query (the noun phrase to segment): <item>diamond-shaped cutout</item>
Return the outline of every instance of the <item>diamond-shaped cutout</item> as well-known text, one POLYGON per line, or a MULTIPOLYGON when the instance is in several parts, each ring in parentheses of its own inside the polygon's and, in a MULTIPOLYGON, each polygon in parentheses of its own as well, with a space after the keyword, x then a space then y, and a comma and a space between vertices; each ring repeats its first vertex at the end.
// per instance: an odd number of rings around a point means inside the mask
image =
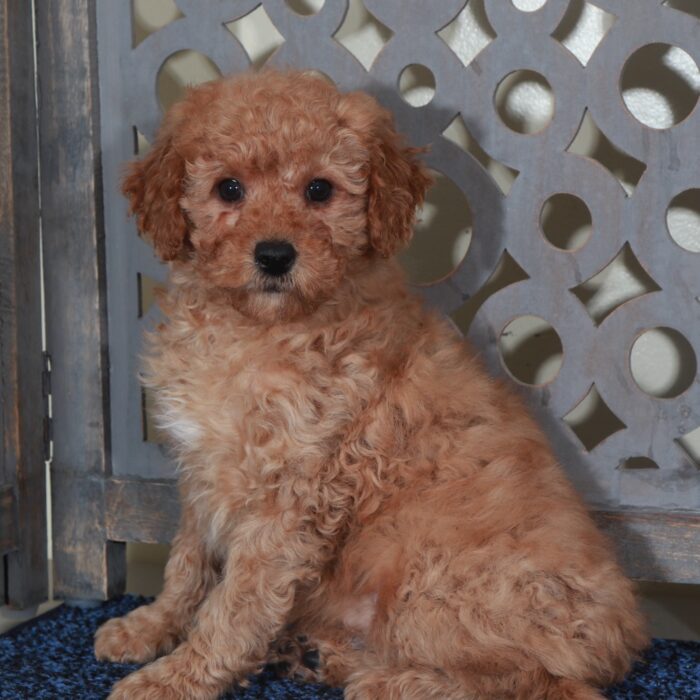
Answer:
POLYGON ((138 294, 138 318, 145 316, 164 290, 164 287, 162 283, 147 275, 138 272, 137 276, 138 294))
POLYGON ((261 67, 284 42, 284 37, 280 34, 262 5, 259 5, 256 9, 237 19, 224 25, 236 38, 243 47, 251 62, 252 67, 257 68, 261 67))
POLYGON ((667 7, 684 12, 700 20, 700 3, 696 0, 666 0, 662 4, 667 7))
POLYGON ((679 445, 696 466, 696 467, 700 468, 700 426, 690 432, 686 433, 681 437, 676 440, 679 445))
POLYGON ((134 156, 141 157, 147 153, 151 146, 150 142, 146 138, 136 127, 133 127, 133 152, 134 156))
POLYGON ((132 0, 131 16, 132 20, 132 48, 138 46, 144 39, 176 20, 184 16, 177 6, 175 0, 161 0, 157 2, 150 0, 132 0))
POLYGON ((596 325, 600 325, 608 315, 623 304, 648 293, 655 292, 661 289, 643 267, 630 248, 629 244, 625 244, 616 257, 600 271, 590 278, 579 285, 569 290, 579 299, 584 306, 596 325))
POLYGON ((393 35, 392 31, 369 12, 361 0, 350 4, 346 17, 333 38, 347 50, 362 64, 365 69, 369 70, 380 51, 386 45, 393 35))
POLYGON ((594 160, 607 169, 620 183, 627 194, 631 194, 641 178, 646 168, 644 164, 622 150, 611 142, 599 128, 587 110, 586 111, 578 131, 567 151, 572 154, 585 156, 594 160))
POLYGON ((609 437, 615 433, 627 427, 611 410, 604 401, 594 383, 587 393, 575 407, 562 418, 572 430, 587 451, 591 451, 609 437))
POLYGON ((466 68, 482 50, 496 38, 496 33, 488 20, 484 7, 484 0, 471 0, 455 18, 437 33, 463 64, 466 68))
POLYGON ((619 467, 623 469, 633 470, 654 469, 658 469, 659 467, 657 463, 649 457, 643 456, 634 456, 624 460, 620 463, 619 467))
POLYGON ((446 138, 475 158, 490 175, 504 195, 508 194, 519 172, 494 159, 486 153, 468 128, 461 114, 458 113, 441 134, 446 138))
POLYGON ((461 331, 466 335, 473 320, 480 308, 487 299, 501 290, 512 284, 529 279, 529 276, 508 252, 504 251, 491 276, 480 289, 452 314, 452 319, 461 331))
POLYGON ((612 27, 617 18, 613 15, 590 3, 578 1, 570 4, 560 24, 553 33, 552 37, 557 40, 585 66, 596 49, 612 27))

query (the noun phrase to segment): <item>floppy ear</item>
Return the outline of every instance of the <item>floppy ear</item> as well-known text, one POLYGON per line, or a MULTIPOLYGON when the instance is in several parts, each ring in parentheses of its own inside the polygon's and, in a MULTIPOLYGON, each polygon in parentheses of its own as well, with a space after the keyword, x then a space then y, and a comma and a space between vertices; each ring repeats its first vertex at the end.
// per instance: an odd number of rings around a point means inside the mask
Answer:
POLYGON ((367 216, 369 241, 372 248, 384 257, 389 257, 407 244, 411 237, 416 208, 423 203, 426 192, 433 180, 425 166, 416 156, 424 149, 406 147, 403 139, 396 131, 392 115, 367 94, 358 92, 345 95, 342 99, 340 110, 341 118, 365 140, 369 149, 368 200, 367 216))
POLYGON ((166 261, 180 257, 186 248, 188 225, 186 217, 179 204, 185 173, 185 161, 174 148, 172 134, 174 126, 172 117, 164 121, 155 143, 144 158, 129 164, 122 182, 122 191, 130 203, 130 213, 136 215, 138 228, 141 234, 151 241, 157 254, 166 261))

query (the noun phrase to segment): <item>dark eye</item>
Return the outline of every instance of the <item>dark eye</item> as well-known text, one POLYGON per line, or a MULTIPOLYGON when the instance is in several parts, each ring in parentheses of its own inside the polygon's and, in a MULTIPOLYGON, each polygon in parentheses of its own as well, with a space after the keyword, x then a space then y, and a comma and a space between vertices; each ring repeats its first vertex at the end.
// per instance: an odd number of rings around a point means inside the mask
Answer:
POLYGON ((241 200, 244 194, 244 190, 242 184, 237 180, 233 178, 229 178, 221 181, 217 187, 218 193, 221 199, 228 202, 235 202, 241 200))
POLYGON ((306 189, 306 197, 313 202, 323 202, 329 199, 333 191, 333 187, 331 183, 324 179, 313 179, 308 185, 306 189))

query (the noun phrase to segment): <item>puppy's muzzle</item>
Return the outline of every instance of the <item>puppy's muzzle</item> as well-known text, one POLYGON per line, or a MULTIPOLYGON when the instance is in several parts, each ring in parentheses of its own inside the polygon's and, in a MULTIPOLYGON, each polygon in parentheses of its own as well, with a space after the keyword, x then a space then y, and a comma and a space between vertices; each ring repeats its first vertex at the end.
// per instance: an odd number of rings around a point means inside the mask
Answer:
POLYGON ((255 262, 257 266, 264 274, 274 277, 279 277, 289 272, 293 266, 297 256, 297 253, 293 245, 285 241, 261 241, 256 244, 254 254, 255 262))

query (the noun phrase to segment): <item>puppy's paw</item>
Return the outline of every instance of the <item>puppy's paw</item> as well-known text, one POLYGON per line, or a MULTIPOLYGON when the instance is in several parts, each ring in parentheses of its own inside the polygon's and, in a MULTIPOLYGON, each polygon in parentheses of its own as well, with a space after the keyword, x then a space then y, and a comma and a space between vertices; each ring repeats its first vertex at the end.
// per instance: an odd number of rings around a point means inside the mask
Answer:
POLYGON ((163 657, 133 673, 120 681, 114 686, 107 700, 216 700, 228 685, 220 673, 215 677, 210 674, 203 658, 193 654, 187 643, 183 643, 173 654, 163 657))
POLYGON ((95 655, 98 660, 126 663, 143 663, 154 660, 158 654, 168 651, 174 646, 173 636, 163 629, 162 625, 155 624, 151 621, 150 626, 139 616, 129 616, 122 618, 116 618, 108 621, 99 628, 95 636, 95 655))
POLYGON ((160 682, 149 674, 139 671, 124 678, 114 685, 107 700, 184 700, 190 697, 185 692, 181 692, 170 684, 160 682))

